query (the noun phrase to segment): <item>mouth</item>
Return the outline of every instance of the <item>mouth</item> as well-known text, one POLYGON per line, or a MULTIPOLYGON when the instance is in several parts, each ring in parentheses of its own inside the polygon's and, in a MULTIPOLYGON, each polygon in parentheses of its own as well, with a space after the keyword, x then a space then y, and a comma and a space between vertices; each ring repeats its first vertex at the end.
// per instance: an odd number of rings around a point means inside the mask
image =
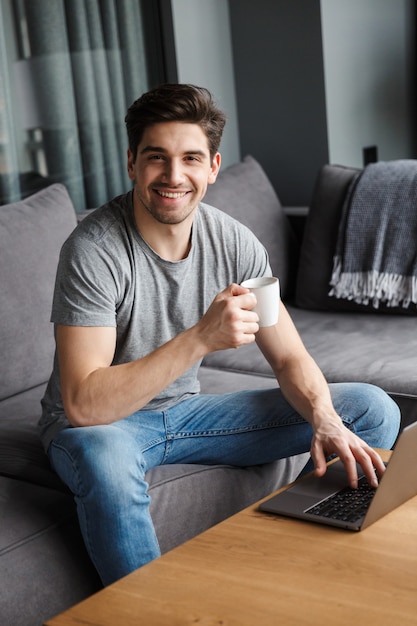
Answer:
POLYGON ((155 192, 160 196, 164 198, 173 199, 177 199, 185 197, 187 195, 188 191, 184 191, 170 192, 156 189, 155 192))

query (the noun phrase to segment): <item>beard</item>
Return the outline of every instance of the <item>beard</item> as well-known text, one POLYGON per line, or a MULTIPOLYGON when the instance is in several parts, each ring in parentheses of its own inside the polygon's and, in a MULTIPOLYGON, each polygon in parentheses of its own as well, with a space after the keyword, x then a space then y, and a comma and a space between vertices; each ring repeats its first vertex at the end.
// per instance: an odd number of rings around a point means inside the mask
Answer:
POLYGON ((198 205, 198 202, 194 203, 188 203, 177 208, 173 207, 172 209, 159 206, 157 203, 152 201, 152 198, 145 200, 140 193, 136 189, 136 196, 140 203, 144 208, 159 224, 172 225, 180 224, 186 220, 195 210, 198 205))

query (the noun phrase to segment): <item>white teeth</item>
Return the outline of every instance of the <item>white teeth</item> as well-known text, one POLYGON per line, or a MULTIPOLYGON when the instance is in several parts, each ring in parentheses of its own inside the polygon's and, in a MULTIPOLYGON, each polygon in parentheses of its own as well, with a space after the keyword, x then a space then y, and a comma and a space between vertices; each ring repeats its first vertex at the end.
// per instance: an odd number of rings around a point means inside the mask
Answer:
POLYGON ((174 192, 176 193, 170 192, 166 192, 158 190, 159 195, 160 195, 163 197, 174 199, 184 197, 186 194, 186 192, 174 192))

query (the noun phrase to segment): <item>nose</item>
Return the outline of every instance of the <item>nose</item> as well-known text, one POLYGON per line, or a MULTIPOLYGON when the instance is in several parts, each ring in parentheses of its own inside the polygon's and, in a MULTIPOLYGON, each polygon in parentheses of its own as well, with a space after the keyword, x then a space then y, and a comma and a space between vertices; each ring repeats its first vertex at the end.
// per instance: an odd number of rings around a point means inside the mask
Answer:
POLYGON ((163 175, 164 182, 172 186, 178 186, 184 181, 183 166, 181 161, 176 159, 171 159, 166 161, 164 170, 163 175))

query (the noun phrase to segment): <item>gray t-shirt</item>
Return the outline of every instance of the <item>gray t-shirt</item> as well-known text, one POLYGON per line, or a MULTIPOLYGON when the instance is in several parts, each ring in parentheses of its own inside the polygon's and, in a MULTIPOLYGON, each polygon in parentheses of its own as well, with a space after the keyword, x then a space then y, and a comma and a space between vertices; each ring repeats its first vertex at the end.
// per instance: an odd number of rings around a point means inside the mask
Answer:
MULTIPOLYGON (((113 364, 120 364, 141 358, 199 321, 217 294, 233 282, 239 283, 250 277, 271 274, 266 251, 250 230, 223 212, 202 202, 196 213, 192 229, 190 252, 186 259, 176 262, 164 260, 150 248, 140 235, 134 219, 132 196, 131 191, 105 205, 83 220, 63 246, 58 267, 51 319, 56 324, 83 326, 108 326, 118 328, 113 364)), ((52 375, 42 402, 43 414, 40 423, 41 436, 46 449, 57 432, 68 425, 61 399, 58 363, 55 356, 52 375)), ((188 396, 199 392, 198 371, 200 361, 149 402, 145 409, 159 409, 166 408, 188 396)))

